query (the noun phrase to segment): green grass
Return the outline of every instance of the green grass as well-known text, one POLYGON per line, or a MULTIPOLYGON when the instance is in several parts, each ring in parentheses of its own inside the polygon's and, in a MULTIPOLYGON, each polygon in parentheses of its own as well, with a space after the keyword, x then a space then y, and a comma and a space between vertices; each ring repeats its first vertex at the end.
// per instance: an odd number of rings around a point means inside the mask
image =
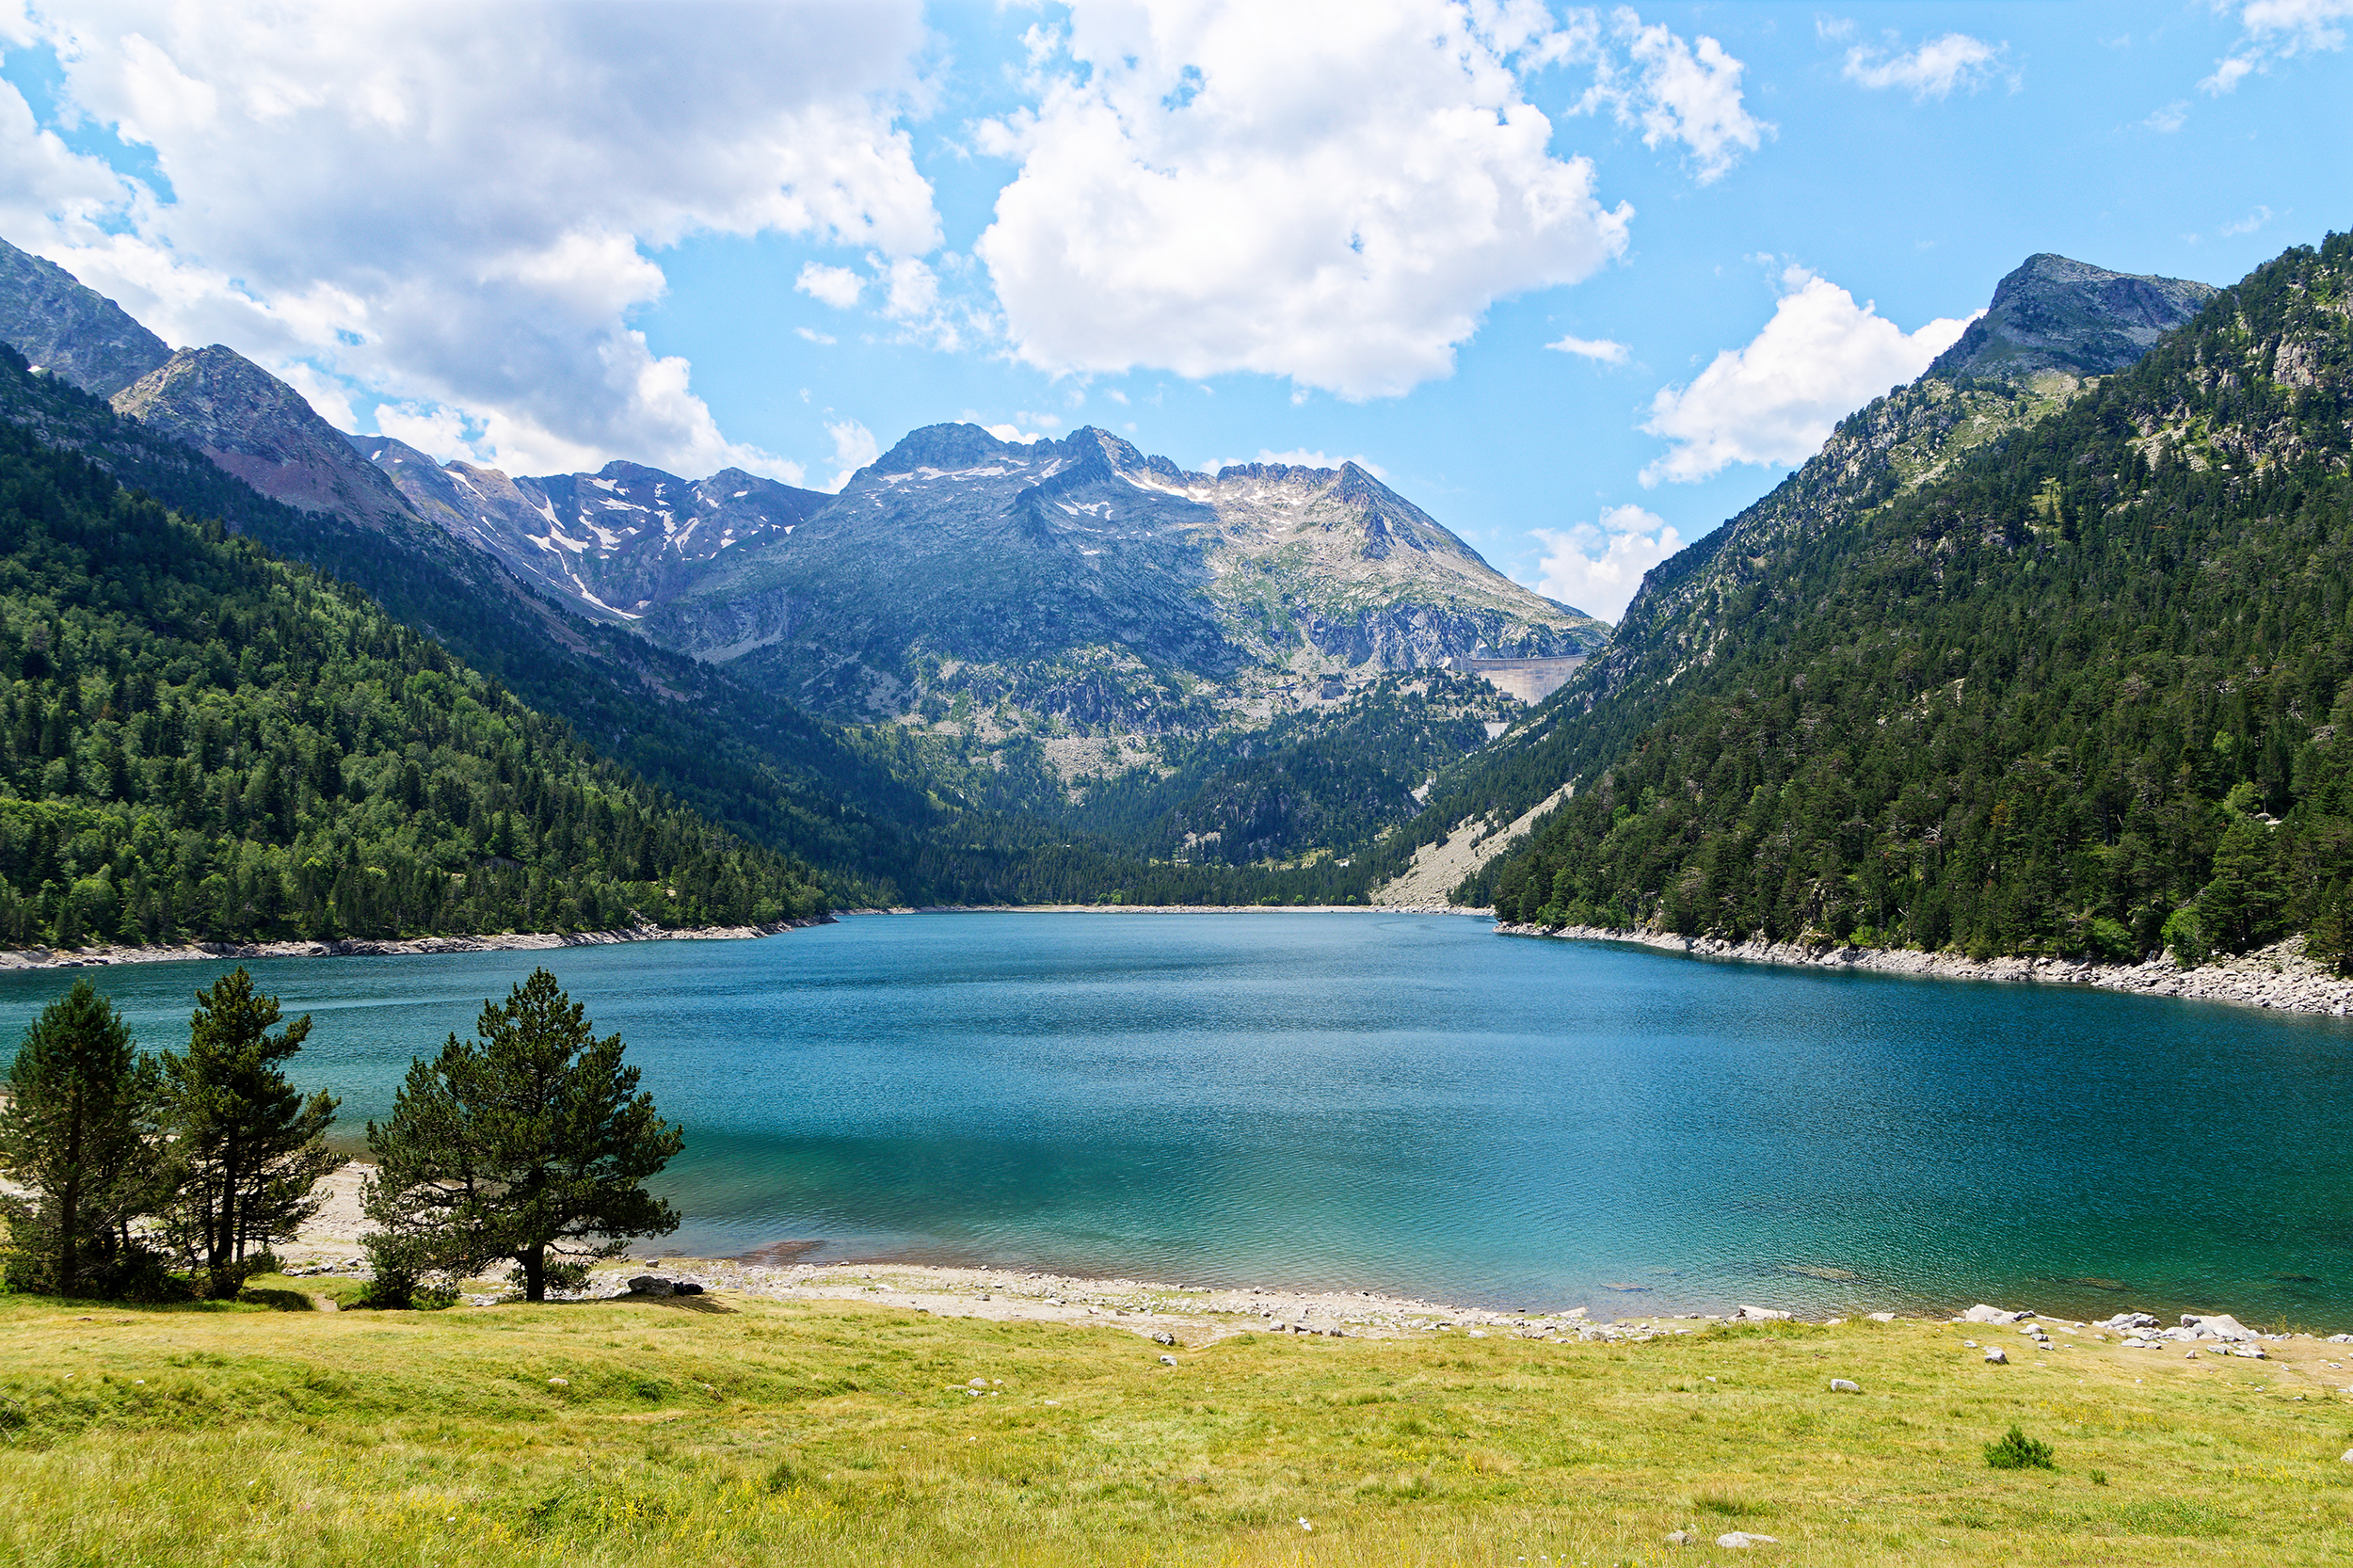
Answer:
POLYGON ((1789 1564, 2313 1564, 2353 1560, 2353 1409, 2328 1392, 2317 1346, 2292 1347, 2297 1365, 2166 1357, 2091 1345, 1989 1368, 1948 1329, 1914 1323, 1726 1329, 1644 1344, 1240 1336, 1159 1363, 1162 1348, 1117 1329, 941 1319, 877 1304, 716 1297, 407 1313, 273 1311, 325 1282, 265 1280, 260 1304, 170 1312, 0 1297, 0 1560, 30 1564, 537 1564, 949 1562, 1635 1564, 1713 1557, 1663 1545, 1668 1530, 1761 1529, 1789 1564), (2016 1424, 2054 1445, 2056 1469, 1990 1470, 1983 1448, 2016 1424), (1828 1393, 1830 1376, 1860 1381, 1862 1397, 1828 1393))

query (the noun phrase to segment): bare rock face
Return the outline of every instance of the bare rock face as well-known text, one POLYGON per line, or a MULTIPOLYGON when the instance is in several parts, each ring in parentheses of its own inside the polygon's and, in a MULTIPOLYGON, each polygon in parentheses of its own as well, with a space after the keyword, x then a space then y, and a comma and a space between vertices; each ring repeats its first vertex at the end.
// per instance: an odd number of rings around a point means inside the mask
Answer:
POLYGON ((630 621, 691 587, 728 553, 785 537, 833 497, 728 469, 697 482, 629 462, 612 462, 597 472, 518 478, 495 469, 457 461, 444 465, 390 437, 351 437, 354 448, 387 475, 420 514, 596 618, 630 621))
POLYGON ((0 340, 16 347, 30 363, 98 397, 108 397, 163 364, 172 354, 168 346, 113 302, 89 289, 56 265, 0 240, 0 340))
POLYGON ((402 526, 414 517, 399 491, 295 390, 229 348, 216 344, 205 349, 181 349, 156 369, 110 398, 115 410, 191 446, 264 494, 305 511, 332 513, 373 530, 402 526))
POLYGON ((2214 286, 2192 280, 2119 273, 2054 254, 2034 254, 1998 284, 1989 310, 1930 368, 1929 375, 1952 380, 1965 376, 2014 378, 2042 371, 2058 371, 2077 377, 2109 375, 2135 362, 2166 332, 2188 320, 2219 292, 2214 286))
POLYGON ((1058 441, 1008 443, 971 424, 920 428, 854 477, 830 504, 740 551, 683 594, 646 611, 648 636, 709 659, 734 661, 784 696, 838 711, 886 706, 916 685, 1131 730, 1180 729, 1208 716, 1193 697, 1202 681, 1236 689, 1321 677, 1336 667, 1388 671, 1426 668, 1481 652, 1561 657, 1590 650, 1607 633, 1600 622, 1509 582, 1458 538, 1363 470, 1250 464, 1194 473, 1093 427, 1058 441))
POLYGON ((1211 723, 1222 696, 1203 697, 1201 682, 1233 693, 1321 686, 1336 669, 1402 672, 1481 656, 1571 658, 1600 645, 1606 627, 1501 577, 1461 540, 1363 470, 1250 464, 1197 474, 1094 428, 1057 441, 1009 443, 972 424, 940 424, 915 430, 831 497, 728 470, 698 482, 619 461, 593 473, 522 478, 463 463, 443 464, 385 437, 351 439, 418 512, 592 617, 626 622, 658 644, 724 665, 793 701, 853 718, 905 710, 935 692, 986 707, 1002 701, 1080 727, 1164 733, 1211 723))

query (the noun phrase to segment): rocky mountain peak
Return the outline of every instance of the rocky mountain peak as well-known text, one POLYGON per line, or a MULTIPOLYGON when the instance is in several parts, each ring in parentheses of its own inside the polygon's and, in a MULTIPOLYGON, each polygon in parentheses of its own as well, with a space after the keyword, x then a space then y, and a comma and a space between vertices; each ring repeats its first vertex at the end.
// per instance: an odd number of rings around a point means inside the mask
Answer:
POLYGON ((116 411, 188 444, 264 494, 307 511, 335 513, 370 529, 411 524, 415 517, 392 480, 354 451, 349 440, 316 413, 297 391, 222 344, 181 350, 110 399, 116 411))
POLYGON ((953 472, 978 467, 1009 454, 1026 454, 1030 448, 1002 440, 978 425, 967 424, 942 424, 920 427, 909 432, 864 471, 878 473, 909 473, 927 469, 953 472))
POLYGON ((0 240, 0 340, 15 346, 33 364, 100 398, 109 397, 163 364, 172 354, 168 346, 112 301, 84 285, 62 268, 0 240))
POLYGON ((2186 321, 2217 294, 2213 286, 2192 280, 2120 273, 2049 252, 2031 256, 1998 283, 1989 309, 1930 368, 1929 374, 1945 378, 2013 379, 2050 370, 2078 376, 2105 376, 2132 364, 2166 332, 2186 321))

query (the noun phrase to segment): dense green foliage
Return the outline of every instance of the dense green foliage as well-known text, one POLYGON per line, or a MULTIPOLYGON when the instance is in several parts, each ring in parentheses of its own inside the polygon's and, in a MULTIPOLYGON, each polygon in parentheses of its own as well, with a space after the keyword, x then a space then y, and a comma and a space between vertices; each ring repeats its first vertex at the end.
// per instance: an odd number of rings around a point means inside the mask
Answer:
POLYGON ((548 1288, 579 1288, 594 1260, 623 1256, 632 1240, 667 1234, 680 1224, 676 1210, 642 1189, 683 1147, 681 1131, 660 1118, 634 1068, 623 1066, 620 1036, 595 1037, 583 1006, 570 1000, 549 971, 538 968, 501 1003, 485 1003, 473 1041, 451 1036, 436 1060, 415 1059, 387 1124, 369 1123, 366 1139, 378 1169, 366 1189, 366 1210, 382 1229, 366 1239, 379 1279, 410 1285, 426 1272, 469 1279, 493 1261, 509 1260, 527 1301, 544 1302, 548 1288))
POLYGON ((1262 730, 1221 734, 1189 745, 1169 742, 1170 764, 1159 777, 1143 769, 1088 786, 1070 816, 1076 824, 1116 838, 1155 857, 1234 866, 1286 861, 1320 848, 1358 846, 1415 814, 1427 781, 1486 743, 1488 723, 1515 717, 1520 706, 1476 677, 1438 669, 1385 676, 1342 704, 1283 713, 1262 730))
POLYGON ((370 530, 266 499, 200 455, 53 377, 29 375, 14 351, 0 344, 0 419, 26 427, 47 445, 71 447, 184 517, 208 520, 363 589, 392 619, 453 653, 538 712, 562 719, 593 749, 739 835, 813 867, 836 904, 1109 901, 1203 903, 1315 902, 1340 895, 1329 869, 1307 877, 1245 869, 1197 874, 1163 864, 1168 853, 1148 831, 1168 800, 1146 811, 1075 809, 1035 744, 998 760, 952 738, 891 724, 845 728, 816 719, 722 670, 611 627, 584 623, 518 584, 494 560, 419 521, 370 530))
POLYGON ((158 1207, 172 1251, 202 1267, 209 1296, 232 1299, 275 1241, 293 1239, 320 1206, 312 1192, 319 1180, 346 1162, 323 1144, 339 1101, 322 1091, 305 1098, 281 1070, 308 1036, 311 1021, 307 1014, 271 1033, 282 1018, 276 998, 258 994, 246 968, 238 968, 198 995, 187 1049, 161 1057, 160 1120, 165 1129, 163 1169, 169 1198, 158 1207))
POLYGON ((766 920, 809 913, 823 899, 801 867, 719 831, 618 767, 596 760, 568 732, 346 588, 128 491, 83 457, 45 446, 25 427, 0 422, 0 944, 408 935, 766 920))
POLYGON ((260 995, 241 967, 199 995, 184 1052, 140 1053, 112 1005, 86 981, 46 1009, 27 1031, 9 1071, 12 1102, 0 1112, 0 1174, 24 1191, 0 1200, 0 1267, 10 1288, 152 1301, 234 1298, 251 1273, 276 1268, 271 1244, 290 1239, 317 1211, 316 1183, 346 1161, 323 1143, 338 1102, 327 1094, 301 1095, 282 1070, 309 1032, 307 1016, 272 1033, 281 1019, 276 998, 260 995))
POLYGON ((119 1287, 135 1253, 129 1223, 151 1210, 157 1190, 152 1154, 157 1099, 153 1061, 137 1053, 126 1026, 110 1003, 84 980, 37 1016, 19 1047, 8 1077, 8 1100, 0 1110, 0 1170, 25 1193, 0 1196, 0 1224, 7 1235, 0 1261, 10 1286, 57 1294, 103 1293, 119 1287))
POLYGON ((232 532, 362 589, 394 620, 421 633, 515 694, 532 710, 566 721, 588 744, 735 833, 820 868, 846 899, 891 898, 908 865, 913 835, 940 811, 925 792, 924 760, 888 733, 870 735, 824 724, 700 663, 614 628, 584 622, 520 585, 496 561, 418 520, 395 520, 376 531, 334 516, 305 512, 263 496, 193 450, 53 377, 30 375, 14 350, 0 344, 0 419, 27 427, 46 444, 78 450, 124 484, 191 520, 222 521, 232 532))
POLYGON ((1707 606, 1721 639, 1673 681, 1599 701, 1573 728, 1575 795, 1530 845, 1465 894, 1487 892, 1503 920, 1616 925, 1653 921, 1686 933, 2126 958, 2168 943, 2189 961, 2309 929, 2331 956, 2345 952, 2353 862, 2353 239, 2335 237, 2263 267, 2140 360, 2048 418, 1955 462, 1945 476, 1776 543, 1738 600, 1707 606))

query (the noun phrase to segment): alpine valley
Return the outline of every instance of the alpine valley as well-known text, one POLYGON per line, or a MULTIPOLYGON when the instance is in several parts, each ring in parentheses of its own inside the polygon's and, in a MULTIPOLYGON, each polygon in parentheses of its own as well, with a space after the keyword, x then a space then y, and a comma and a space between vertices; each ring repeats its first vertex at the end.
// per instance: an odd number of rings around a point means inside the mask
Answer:
MULTIPOLYGON (((338 902, 285 889, 149 903, 71 894, 122 854, 190 786, 160 764, 157 712, 201 713, 211 699, 132 650, 166 631, 81 615, 63 578, 18 570, 1 603, 21 656, 2 808, 110 822, 5 864, 17 939, 497 927, 501 922, 688 919, 599 833, 651 843, 691 815, 721 848, 705 905, 798 913, 804 874, 834 904, 1460 902, 1533 926, 1598 925, 1740 938, 2131 958, 2168 946, 2185 962, 2308 933, 2316 957, 2353 954, 2352 580, 2353 243, 2335 235, 2220 290, 2039 254, 1997 283, 1989 309, 1926 374, 1847 419, 1818 454, 1756 504, 1651 572, 1616 629, 1502 577, 1442 523, 1363 469, 1249 464, 1193 472, 1098 428, 1023 444, 965 424, 918 428, 828 495, 731 470, 695 478, 616 461, 593 473, 517 475, 333 429, 287 385, 223 346, 175 350, 49 263, 0 246, 0 404, 24 449, 9 505, 30 518, 73 495, 75 539, 152 503, 196 543, 156 554, 150 575, 206 571, 228 534, 301 605, 344 593, 416 638, 370 656, 446 667, 456 686, 398 682, 420 728, 408 742, 289 709, 292 730, 221 716, 220 799, 254 800, 256 768, 326 781, 322 738, 369 758, 328 800, 448 801, 441 825, 401 849, 410 881, 601 855, 568 903, 338 902), (493 736, 455 750, 424 739, 460 690, 581 782, 510 785, 493 736)), ((185 656, 244 690, 252 611, 173 619, 185 656)), ((288 860, 340 818, 297 794, 261 815, 288 860)), ((356 839, 334 852, 363 872, 385 856, 356 839)))

